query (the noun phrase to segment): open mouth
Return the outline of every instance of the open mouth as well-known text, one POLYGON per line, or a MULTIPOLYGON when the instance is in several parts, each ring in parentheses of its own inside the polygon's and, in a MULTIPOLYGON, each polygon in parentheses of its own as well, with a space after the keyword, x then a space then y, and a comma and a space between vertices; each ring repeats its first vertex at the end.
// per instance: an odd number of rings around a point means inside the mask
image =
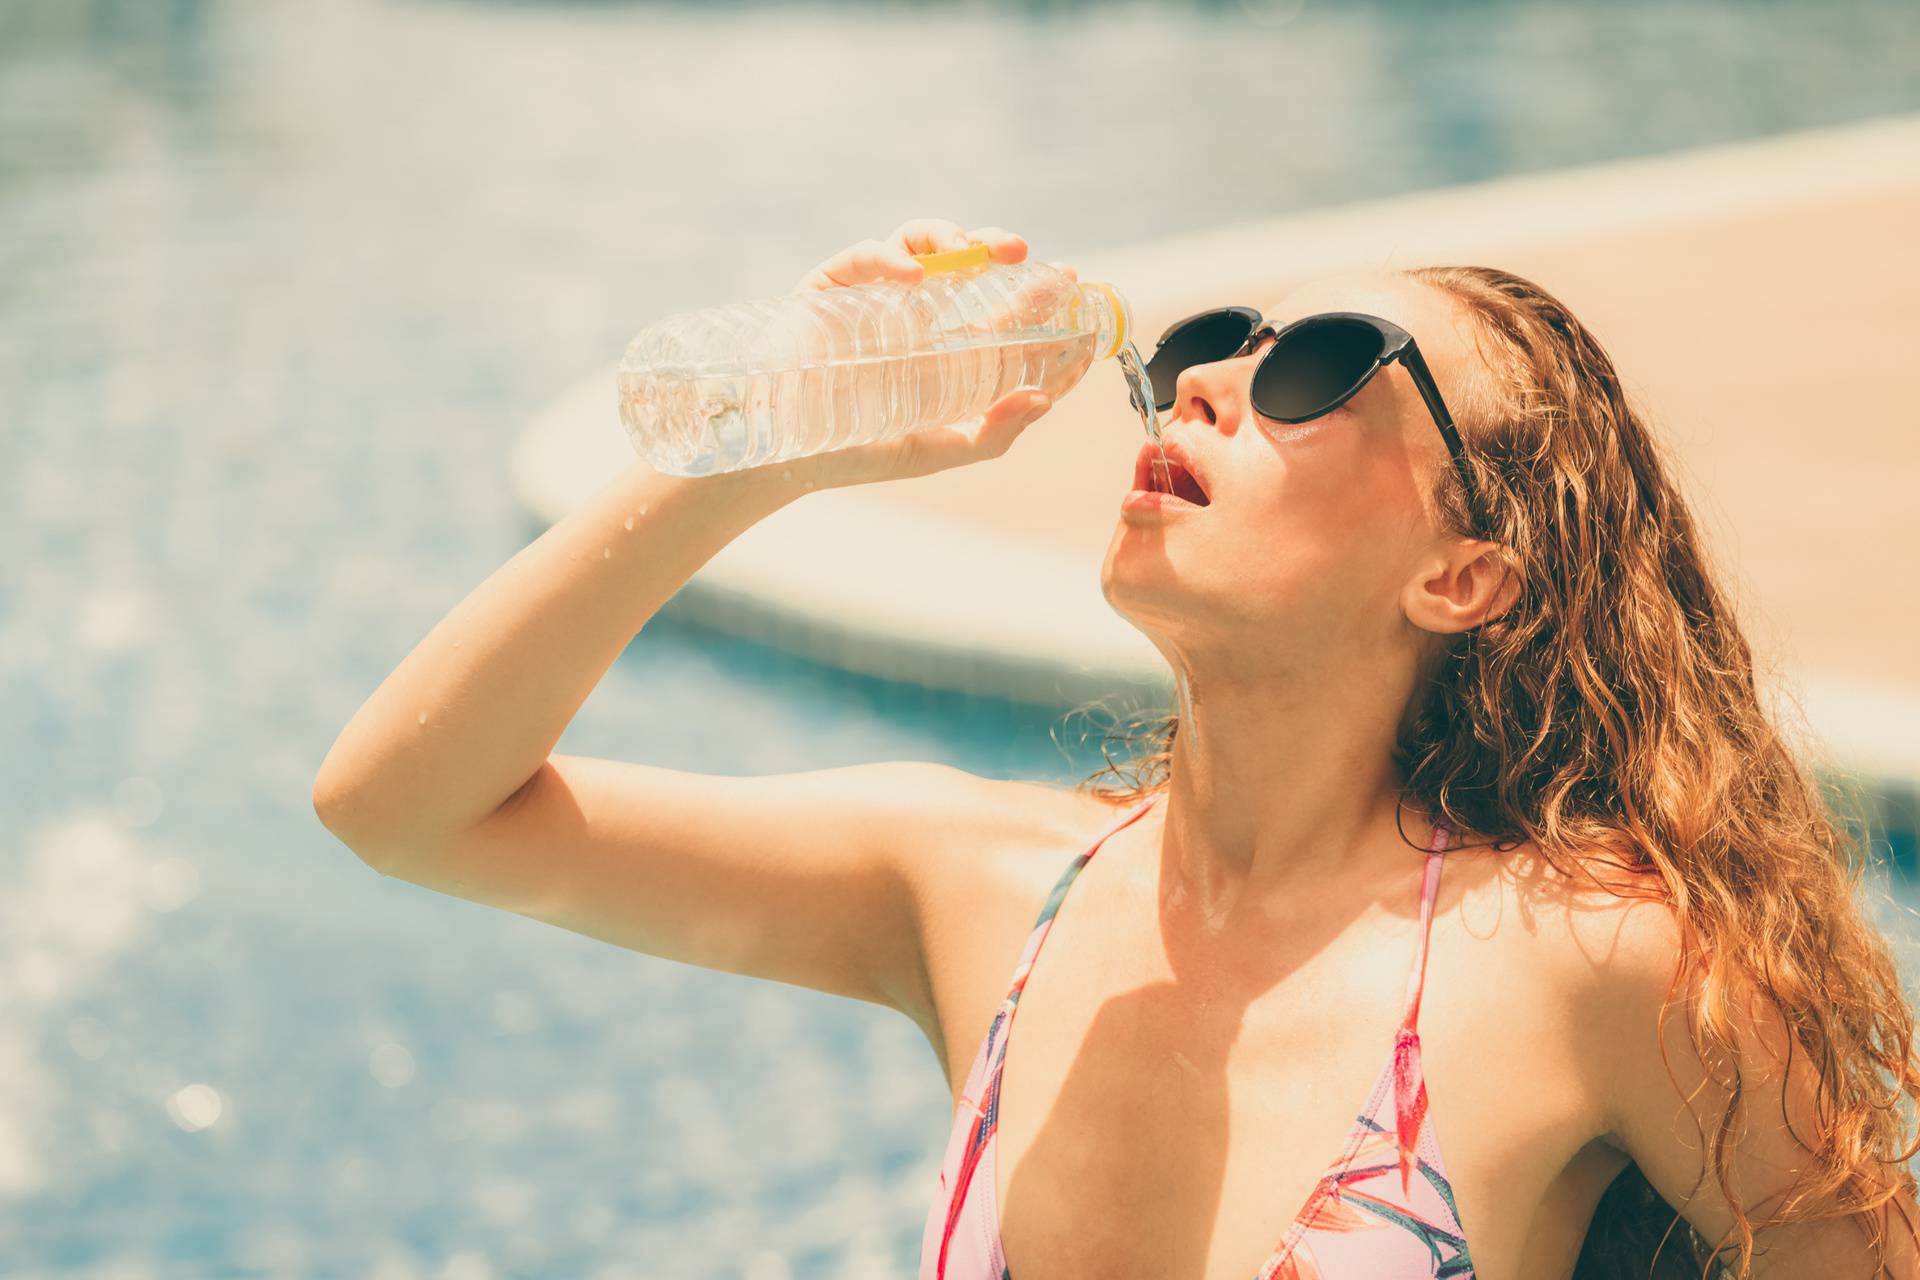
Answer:
POLYGON ((1149 443, 1137 457, 1134 484, 1136 490, 1165 494, 1188 504, 1205 507, 1210 503, 1209 495, 1195 474, 1174 449, 1168 449, 1163 462, 1159 448, 1149 443))

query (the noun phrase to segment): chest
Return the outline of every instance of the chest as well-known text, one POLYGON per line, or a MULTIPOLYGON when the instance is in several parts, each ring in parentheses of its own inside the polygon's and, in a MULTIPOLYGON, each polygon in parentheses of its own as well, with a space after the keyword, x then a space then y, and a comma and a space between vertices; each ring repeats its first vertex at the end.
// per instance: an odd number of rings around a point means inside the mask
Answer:
MULTIPOLYGON (((1247 1280, 1272 1256, 1330 1168, 1356 1138, 1356 1124, 1390 1064, 1418 938, 1417 919, 1387 914, 1258 950, 1215 953, 1130 924, 1125 906, 1097 890, 1057 916, 1034 959, 1004 1033, 995 1158, 984 1169, 1010 1271, 1017 1277, 1194 1277, 1247 1280)), ((1519 1087, 1518 1081, 1566 1076, 1539 1005, 1552 997, 1536 983, 1496 980, 1477 955, 1445 935, 1433 941, 1420 1017, 1430 1116, 1484 1280, 1498 1280, 1501 1251, 1516 1259, 1529 1249, 1527 1224, 1582 1142, 1579 1091, 1519 1087)), ((1004 996, 1009 974, 981 973, 989 1004, 1004 996)), ((966 1064, 980 1045, 950 1046, 950 1061, 966 1064)), ((990 1007, 972 1027, 984 1034, 990 1007)))

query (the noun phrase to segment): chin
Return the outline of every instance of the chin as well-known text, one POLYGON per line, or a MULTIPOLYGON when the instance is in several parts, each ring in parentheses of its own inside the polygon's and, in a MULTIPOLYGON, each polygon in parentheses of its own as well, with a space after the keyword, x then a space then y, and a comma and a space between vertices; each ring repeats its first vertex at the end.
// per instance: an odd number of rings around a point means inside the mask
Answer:
POLYGON ((1191 609, 1191 592, 1178 570, 1157 547, 1124 530, 1117 534, 1100 568, 1100 586, 1105 600, 1116 612, 1142 630, 1151 630, 1142 623, 1155 618, 1180 615, 1191 609))

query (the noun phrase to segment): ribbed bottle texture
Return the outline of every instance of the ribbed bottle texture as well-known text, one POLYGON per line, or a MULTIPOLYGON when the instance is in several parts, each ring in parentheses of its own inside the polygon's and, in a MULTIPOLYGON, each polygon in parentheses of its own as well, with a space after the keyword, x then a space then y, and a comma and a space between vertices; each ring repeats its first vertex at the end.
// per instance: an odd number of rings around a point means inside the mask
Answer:
POLYGON ((740 469, 977 419, 997 400, 1019 386, 1037 387, 1056 397, 1071 387, 1094 360, 1115 354, 1127 338, 1131 319, 1124 299, 1107 284, 1079 282, 1047 264, 1021 262, 932 275, 915 284, 871 283, 720 306, 671 316, 643 330, 629 343, 617 375, 621 419, 637 452, 657 470, 687 477, 740 469))

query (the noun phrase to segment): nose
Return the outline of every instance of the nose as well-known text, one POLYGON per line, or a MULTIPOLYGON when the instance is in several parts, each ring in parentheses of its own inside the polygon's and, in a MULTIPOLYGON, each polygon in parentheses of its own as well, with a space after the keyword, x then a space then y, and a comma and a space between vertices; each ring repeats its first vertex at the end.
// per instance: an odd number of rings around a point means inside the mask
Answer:
POLYGON ((1253 349, 1238 356, 1189 366, 1177 375, 1175 396, 1170 412, 1174 420, 1189 421, 1199 419, 1229 435, 1233 434, 1250 407, 1249 398, 1251 379, 1269 342, 1271 336, 1263 338, 1253 349))

